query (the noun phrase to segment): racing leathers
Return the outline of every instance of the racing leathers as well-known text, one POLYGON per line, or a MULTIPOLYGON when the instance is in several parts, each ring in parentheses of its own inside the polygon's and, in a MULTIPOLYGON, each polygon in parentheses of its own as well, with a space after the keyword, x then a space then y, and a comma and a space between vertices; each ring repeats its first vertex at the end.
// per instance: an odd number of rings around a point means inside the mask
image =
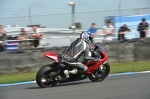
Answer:
POLYGON ((96 62, 95 58, 90 56, 90 54, 89 56, 90 52, 89 48, 90 50, 90 45, 87 43, 81 38, 77 38, 74 42, 72 42, 70 46, 66 49, 64 51, 62 55, 63 62, 64 60, 65 62, 68 66, 70 66, 74 68, 78 68, 81 70, 77 70, 77 73, 81 74, 85 72, 86 70, 87 72, 88 67, 83 64, 84 63, 88 61, 93 61, 95 60, 96 62))

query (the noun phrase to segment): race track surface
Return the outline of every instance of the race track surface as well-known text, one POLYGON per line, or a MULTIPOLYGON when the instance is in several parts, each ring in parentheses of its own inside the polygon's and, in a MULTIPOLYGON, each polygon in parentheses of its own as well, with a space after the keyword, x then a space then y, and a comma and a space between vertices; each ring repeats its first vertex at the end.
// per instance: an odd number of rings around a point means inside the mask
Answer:
POLYGON ((0 99, 150 99, 150 73, 145 73, 143 74, 136 74, 128 75, 112 76, 106 77, 108 78, 103 81, 94 83, 87 79, 82 81, 68 83, 64 84, 60 84, 55 87, 51 88, 40 88, 35 84, 19 85, 3 87, 0 87, 0 99))

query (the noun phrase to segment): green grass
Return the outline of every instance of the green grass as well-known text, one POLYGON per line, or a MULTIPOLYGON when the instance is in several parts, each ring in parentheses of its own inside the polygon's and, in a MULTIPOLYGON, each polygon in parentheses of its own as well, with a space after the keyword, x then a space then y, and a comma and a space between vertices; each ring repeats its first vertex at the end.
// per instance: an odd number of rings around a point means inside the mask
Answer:
POLYGON ((35 78, 36 72, 32 72, 30 73, 26 73, 12 74, 4 75, 0 76, 0 84, 13 83, 18 82, 31 81, 35 80, 35 78))
POLYGON ((132 62, 128 63, 122 63, 110 64, 111 69, 110 73, 117 73, 132 72, 146 71, 150 71, 150 62, 132 62))
MULTIPOLYGON (((111 74, 116 73, 131 72, 147 71, 150 71, 150 62, 131 62, 129 63, 122 63, 110 64, 111 70, 110 72, 111 74)), ((35 80, 36 72, 33 72, 29 73, 23 73, 15 74, 1 75, 0 78, 0 84, 10 83, 21 82, 26 81, 30 81, 35 80)))

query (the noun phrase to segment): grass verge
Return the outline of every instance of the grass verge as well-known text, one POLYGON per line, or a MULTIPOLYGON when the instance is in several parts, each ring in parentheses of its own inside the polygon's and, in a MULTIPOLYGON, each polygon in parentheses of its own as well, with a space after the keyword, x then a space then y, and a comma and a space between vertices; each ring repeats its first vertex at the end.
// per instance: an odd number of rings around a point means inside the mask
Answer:
MULTIPOLYGON (((110 73, 112 74, 117 73, 132 72, 148 71, 150 71, 150 62, 131 62, 129 63, 122 63, 110 64, 111 69, 110 73)), ((23 73, 15 74, 1 75, 0 78, 0 84, 12 83, 19 82, 30 81, 35 80, 36 72, 32 72, 30 73, 23 73)))

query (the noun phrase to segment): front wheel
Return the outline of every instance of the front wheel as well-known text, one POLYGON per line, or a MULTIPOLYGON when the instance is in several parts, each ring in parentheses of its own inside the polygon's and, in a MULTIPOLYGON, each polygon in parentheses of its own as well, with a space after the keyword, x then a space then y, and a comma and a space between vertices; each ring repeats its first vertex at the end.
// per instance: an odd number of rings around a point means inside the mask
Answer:
POLYGON ((53 76, 57 73, 57 69, 52 66, 54 65, 49 65, 42 67, 38 72, 36 76, 36 82, 39 86, 43 88, 52 87, 56 85, 57 83, 57 82, 54 78, 53 80, 53 76))
POLYGON ((89 75, 89 79, 94 82, 96 82, 104 80, 108 75, 110 71, 110 66, 106 61, 106 63, 102 65, 91 74, 89 75))

